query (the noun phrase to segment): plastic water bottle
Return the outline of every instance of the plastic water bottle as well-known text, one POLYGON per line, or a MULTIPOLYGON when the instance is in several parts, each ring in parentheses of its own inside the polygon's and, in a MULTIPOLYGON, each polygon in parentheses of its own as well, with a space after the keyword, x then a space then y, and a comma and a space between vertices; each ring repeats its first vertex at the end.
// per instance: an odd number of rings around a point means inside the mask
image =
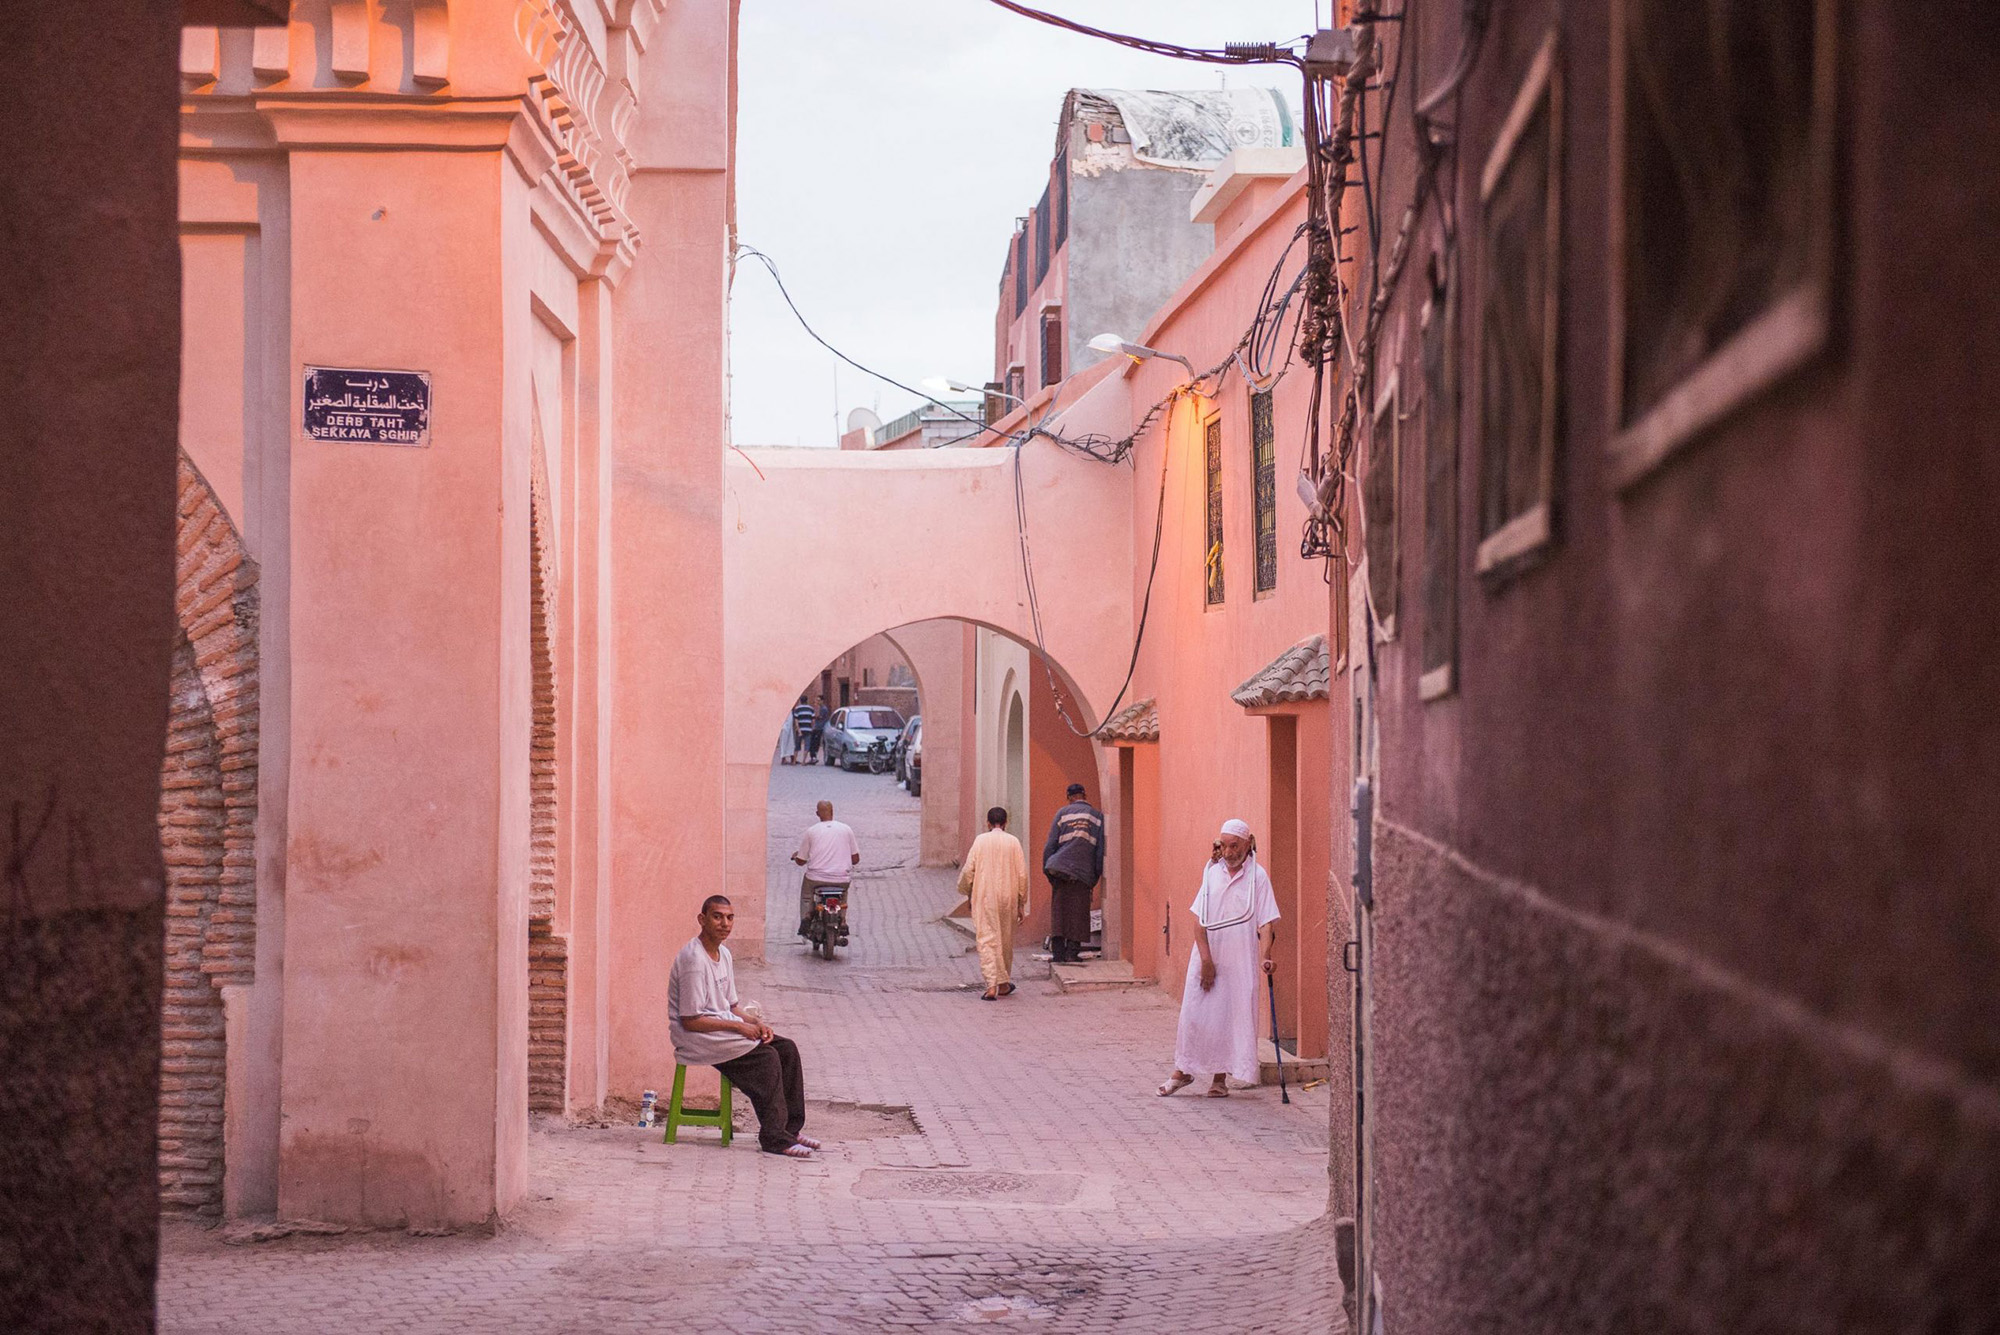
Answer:
POLYGON ((655 1118, 657 1099, 656 1091, 649 1089, 643 1091, 638 1126, 649 1128, 655 1125, 655 1118))

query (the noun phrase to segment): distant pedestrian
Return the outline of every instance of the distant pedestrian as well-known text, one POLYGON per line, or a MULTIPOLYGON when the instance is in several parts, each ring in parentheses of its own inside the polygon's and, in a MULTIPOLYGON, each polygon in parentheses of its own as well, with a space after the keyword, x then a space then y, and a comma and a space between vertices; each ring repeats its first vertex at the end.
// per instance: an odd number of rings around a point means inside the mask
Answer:
POLYGON ((808 744, 816 719, 816 712, 803 693, 790 713, 789 724, 793 745, 792 753, 785 763, 798 764, 807 762, 808 744))
POLYGON ((1106 827, 1102 813, 1087 802, 1084 785, 1072 782, 1067 788, 1067 804, 1055 814, 1045 843, 1042 866, 1051 886, 1051 954, 1055 962, 1078 962, 1089 936, 1092 893, 1102 876, 1106 827))
POLYGON ((807 759, 806 763, 817 765, 823 737, 829 714, 823 702, 813 709, 813 719, 806 735, 807 759))
POLYGON ((834 805, 823 799, 817 805, 818 822, 804 832, 792 860, 805 868, 800 891, 800 918, 798 935, 803 938, 813 909, 813 891, 821 886, 849 888, 853 868, 861 861, 857 841, 851 827, 833 819, 834 805))
POLYGON ((1272 973, 1276 922, 1280 917, 1269 877, 1255 859, 1255 840, 1244 821, 1225 821, 1192 908, 1197 924, 1182 1000, 1173 1071, 1157 1092, 1168 1096, 1192 1082, 1194 1072, 1213 1074, 1208 1097, 1227 1097, 1230 1075, 1246 1085, 1258 1083, 1257 994, 1261 974, 1272 973))
POLYGON ((1026 916, 1029 900, 1025 853, 1019 840, 1005 831, 1009 815, 1003 807, 992 807, 987 814, 988 830, 975 839, 962 867, 957 888, 969 898, 985 990, 981 999, 991 1001, 1016 991, 1011 979, 1014 926, 1026 916))

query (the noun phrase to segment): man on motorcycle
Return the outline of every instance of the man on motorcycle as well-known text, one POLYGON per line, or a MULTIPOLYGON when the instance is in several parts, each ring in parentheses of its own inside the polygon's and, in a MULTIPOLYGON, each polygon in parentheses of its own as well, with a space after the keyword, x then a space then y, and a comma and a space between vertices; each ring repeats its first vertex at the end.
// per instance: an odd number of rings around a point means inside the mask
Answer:
POLYGON ((853 868, 861 861, 857 841, 851 827, 833 819, 834 807, 830 801, 822 800, 817 805, 818 822, 805 831, 791 860, 805 868, 801 886, 799 937, 805 937, 813 909, 813 890, 822 886, 848 888, 853 868))

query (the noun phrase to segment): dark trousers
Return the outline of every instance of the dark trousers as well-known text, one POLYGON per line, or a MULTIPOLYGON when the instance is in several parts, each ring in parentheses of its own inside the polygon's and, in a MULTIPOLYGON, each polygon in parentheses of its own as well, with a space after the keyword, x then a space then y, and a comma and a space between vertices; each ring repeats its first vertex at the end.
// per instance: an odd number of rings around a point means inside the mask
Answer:
POLYGON ((801 1059, 796 1045, 788 1038, 777 1036, 740 1057, 718 1064, 716 1069, 749 1097, 760 1122, 759 1141, 764 1151, 778 1153, 794 1144, 805 1122, 805 1100, 801 1059))
POLYGON ((1050 882, 1052 893, 1051 930, 1053 955, 1058 959, 1076 960, 1081 945, 1087 942, 1090 932, 1090 910, 1092 886, 1052 875, 1050 882))

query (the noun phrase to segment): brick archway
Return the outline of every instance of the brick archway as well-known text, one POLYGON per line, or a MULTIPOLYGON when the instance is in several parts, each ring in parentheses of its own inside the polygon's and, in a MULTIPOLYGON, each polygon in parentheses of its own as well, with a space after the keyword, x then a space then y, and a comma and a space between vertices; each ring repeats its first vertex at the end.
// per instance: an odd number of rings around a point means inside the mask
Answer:
POLYGON ((160 1111, 160 1189, 164 1208, 219 1214, 223 1200, 226 1049, 223 989, 254 981, 258 730, 257 568, 207 482, 184 453, 179 456, 176 579, 177 638, 172 664, 168 744, 163 766, 159 820, 167 883, 166 954, 160 1111))

